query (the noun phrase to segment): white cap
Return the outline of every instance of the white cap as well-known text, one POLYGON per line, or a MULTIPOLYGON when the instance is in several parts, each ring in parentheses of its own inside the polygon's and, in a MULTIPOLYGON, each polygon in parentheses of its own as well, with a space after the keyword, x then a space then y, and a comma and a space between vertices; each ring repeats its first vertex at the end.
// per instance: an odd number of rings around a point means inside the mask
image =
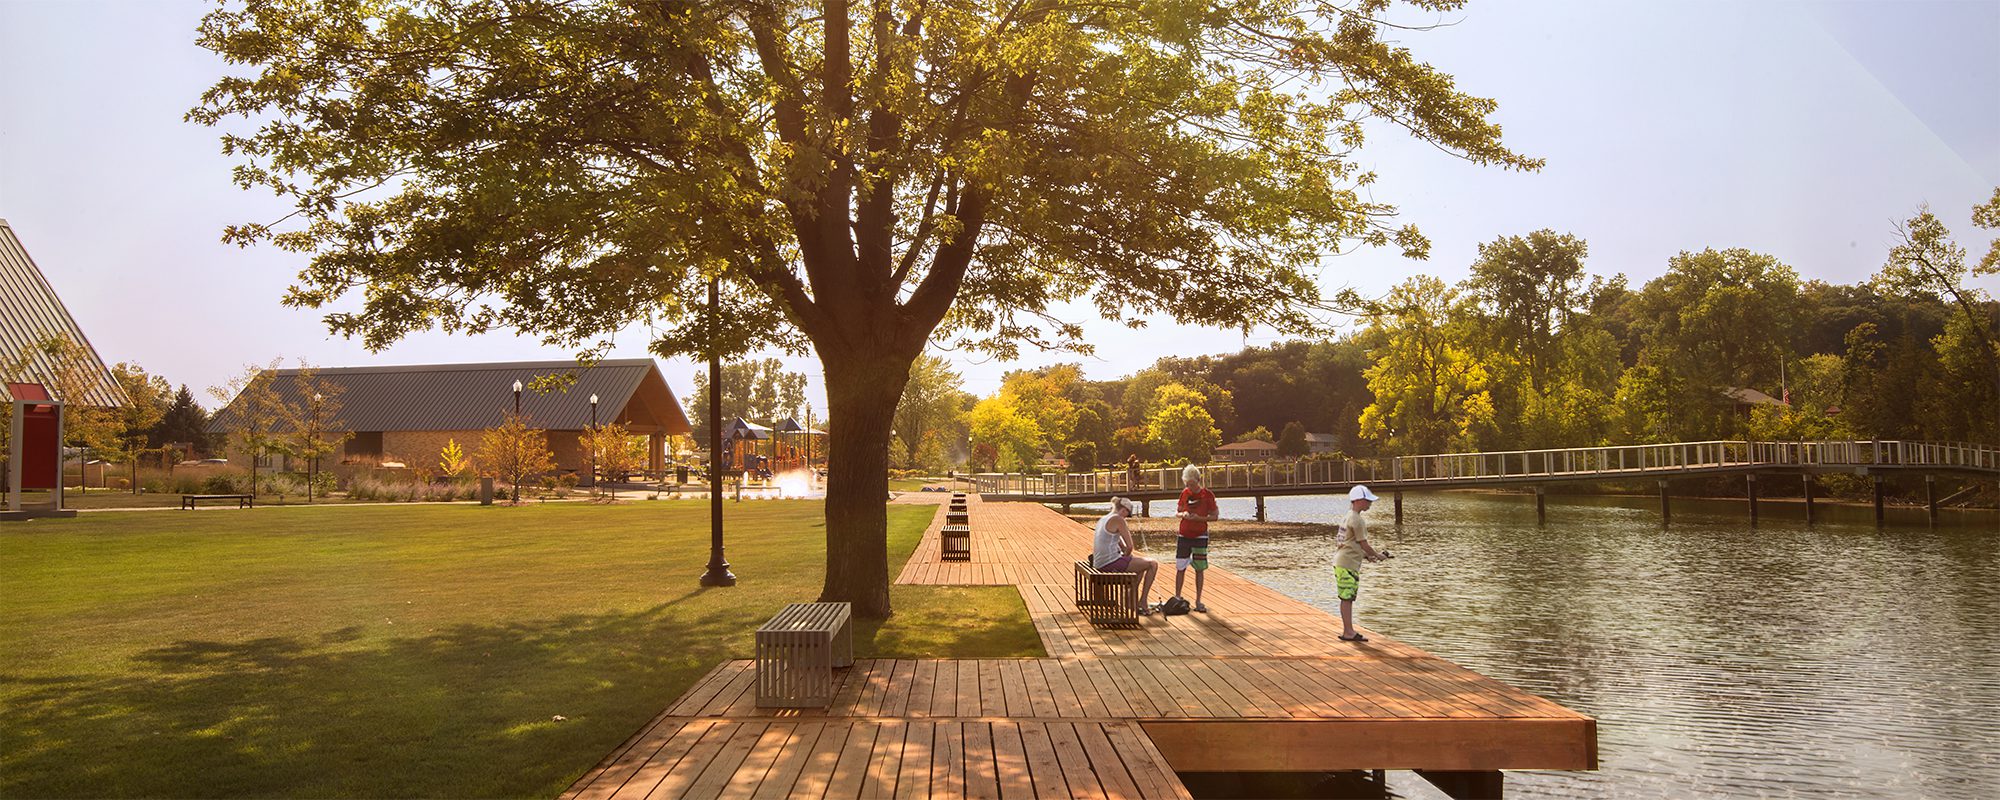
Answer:
POLYGON ((1121 497, 1113 497, 1112 500, 1114 511, 1122 509, 1129 515, 1134 512, 1133 503, 1129 498, 1121 497))
POLYGON ((1193 464, 1189 464, 1183 468, 1182 477, 1184 483, 1191 483, 1201 479, 1201 473, 1200 468, 1193 464))
POLYGON ((1350 501, 1357 500, 1367 500, 1372 502, 1378 499, 1376 495, 1364 485, 1356 485, 1350 489, 1348 496, 1350 501))

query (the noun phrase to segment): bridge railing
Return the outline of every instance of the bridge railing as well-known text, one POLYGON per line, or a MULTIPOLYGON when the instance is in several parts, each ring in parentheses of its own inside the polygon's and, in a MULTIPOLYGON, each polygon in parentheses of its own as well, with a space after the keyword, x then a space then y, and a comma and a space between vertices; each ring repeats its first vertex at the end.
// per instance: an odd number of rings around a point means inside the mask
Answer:
MULTIPOLYGON (((1209 464, 1200 467, 1205 484, 1214 489, 1286 488, 1363 483, 1414 486, 1536 478, 1582 480, 1598 476, 1608 479, 1762 466, 1845 467, 1940 467, 2000 472, 2000 447, 1970 443, 1888 440, 1776 442, 1716 441, 1383 457, 1209 464)), ((1061 473, 982 473, 971 476, 982 494, 1056 496, 1178 491, 1183 485, 1179 467, 1061 473)))

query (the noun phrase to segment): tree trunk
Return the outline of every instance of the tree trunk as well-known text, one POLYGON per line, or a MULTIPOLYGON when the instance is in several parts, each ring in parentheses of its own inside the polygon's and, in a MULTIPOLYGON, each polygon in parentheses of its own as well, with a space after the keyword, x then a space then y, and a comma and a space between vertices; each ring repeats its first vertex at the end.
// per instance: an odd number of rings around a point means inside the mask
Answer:
POLYGON ((886 516, 888 457, 894 412, 915 358, 892 353, 850 353, 821 352, 825 375, 829 408, 829 430, 826 511, 827 566, 821 602, 852 602, 855 615, 884 619, 892 613, 887 587, 886 516))

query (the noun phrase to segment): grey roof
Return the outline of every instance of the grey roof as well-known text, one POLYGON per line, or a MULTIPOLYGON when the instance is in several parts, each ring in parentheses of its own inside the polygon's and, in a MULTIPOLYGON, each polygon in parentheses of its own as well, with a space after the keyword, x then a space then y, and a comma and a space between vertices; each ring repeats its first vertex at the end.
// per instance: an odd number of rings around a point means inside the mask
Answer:
MULTIPOLYGON (((123 406, 127 401, 125 394, 7 222, 0 218, 0 364, 11 360, 47 336, 62 335, 83 345, 89 354, 89 367, 95 380, 83 397, 55 397, 59 401, 103 407, 123 406)), ((48 356, 36 353, 21 374, 4 376, 5 380, 43 384, 51 389, 56 366, 48 356)), ((13 398, 0 380, 0 403, 13 398)))
POLYGON ((1277 445, 1273 443, 1255 439, 1222 445, 1214 449, 1231 451, 1242 450, 1254 450, 1275 449, 1277 445))
POLYGON ((1339 437, 1335 434, 1329 433, 1320 433, 1306 432, 1305 439, 1309 442, 1322 442, 1337 443, 1339 437))
POLYGON ((1739 387, 1728 387, 1720 391, 1723 396, 1737 404, 1746 405, 1786 405, 1783 401, 1755 389, 1739 387))
MULTIPOLYGON (((481 430, 498 426, 514 407, 513 382, 522 382, 521 409, 532 426, 550 430, 580 430, 591 424, 590 396, 599 396, 598 420, 656 425, 669 434, 685 434, 690 430, 684 413, 652 358, 605 359, 586 369, 569 360, 556 361, 318 368, 318 379, 341 386, 339 424, 347 431, 424 431, 481 430), (537 378, 574 373, 575 380, 566 391, 538 393, 530 386, 537 378)), ((286 403, 300 402, 296 369, 274 370, 274 388, 286 403)), ((210 430, 224 430, 233 402, 216 414, 210 430)))

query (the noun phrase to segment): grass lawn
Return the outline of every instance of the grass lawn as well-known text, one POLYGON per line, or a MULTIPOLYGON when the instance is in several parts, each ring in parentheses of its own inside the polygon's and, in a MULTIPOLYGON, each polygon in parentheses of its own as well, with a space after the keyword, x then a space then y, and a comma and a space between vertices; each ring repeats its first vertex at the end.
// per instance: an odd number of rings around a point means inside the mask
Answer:
MULTIPOLYGON (((620 505, 386 506, 92 514, 0 528, 0 796, 554 796, 721 660, 750 655, 752 629, 786 603, 815 599, 824 572, 824 529, 817 501, 761 501, 727 505, 728 557, 741 582, 734 588, 705 589, 696 585, 709 549, 706 503, 637 501, 620 505)), ((1039 656, 1042 650, 1017 593, 1009 587, 897 587, 892 590, 898 614, 884 625, 856 624, 856 654, 864 656, 1039 656)), ((890 506, 891 574, 908 558, 935 507, 890 506)))
MULTIPOLYGON (((181 504, 182 495, 178 493, 149 493, 133 494, 127 490, 95 489, 81 494, 71 488, 64 496, 65 508, 83 510, 117 508, 178 508, 181 504)), ((302 494, 280 498, 274 495, 259 494, 255 501, 257 505, 306 505, 306 500, 302 494)), ((48 500, 44 491, 24 494, 23 504, 46 504, 48 500)), ((316 496, 313 505, 348 503, 343 497, 328 498, 316 496)), ((235 502, 211 501, 203 506, 233 506, 235 502)))

